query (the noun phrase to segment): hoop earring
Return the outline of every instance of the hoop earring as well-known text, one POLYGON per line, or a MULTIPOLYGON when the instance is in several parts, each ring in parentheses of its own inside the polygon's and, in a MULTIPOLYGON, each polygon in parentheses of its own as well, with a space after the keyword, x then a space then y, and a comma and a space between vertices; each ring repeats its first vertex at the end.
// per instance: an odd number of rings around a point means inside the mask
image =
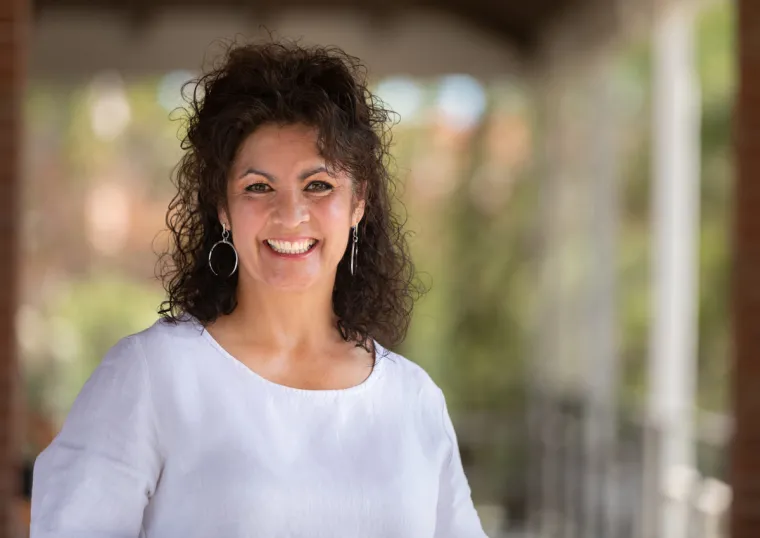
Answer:
POLYGON ((355 263, 356 257, 358 253, 358 226, 352 227, 353 233, 353 238, 351 250, 350 269, 351 275, 354 276, 355 274, 355 263))
POLYGON ((230 233, 223 222, 222 225, 223 229, 222 234, 222 239, 214 244, 209 251, 208 264, 210 269, 215 276, 220 276, 213 267, 212 262, 212 256, 215 248, 220 245, 226 245, 232 248, 235 258, 235 263, 233 269, 225 278, 229 278, 237 271, 238 265, 238 254, 233 244, 229 241, 230 233))

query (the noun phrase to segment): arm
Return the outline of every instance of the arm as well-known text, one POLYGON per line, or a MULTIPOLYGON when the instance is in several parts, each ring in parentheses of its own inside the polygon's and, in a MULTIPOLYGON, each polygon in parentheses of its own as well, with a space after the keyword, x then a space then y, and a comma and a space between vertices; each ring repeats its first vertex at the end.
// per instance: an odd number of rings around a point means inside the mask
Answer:
POLYGON ((37 459, 34 468, 30 538, 137 538, 141 532, 143 512, 156 487, 162 464, 157 439, 146 361, 139 341, 131 337, 121 341, 111 349, 81 390, 59 434, 37 459))
POLYGON ((444 396, 441 391, 441 412, 444 432, 447 445, 447 455, 441 470, 439 495, 435 538, 488 538, 484 532, 471 498, 471 491, 462 466, 456 435, 447 408, 444 396))

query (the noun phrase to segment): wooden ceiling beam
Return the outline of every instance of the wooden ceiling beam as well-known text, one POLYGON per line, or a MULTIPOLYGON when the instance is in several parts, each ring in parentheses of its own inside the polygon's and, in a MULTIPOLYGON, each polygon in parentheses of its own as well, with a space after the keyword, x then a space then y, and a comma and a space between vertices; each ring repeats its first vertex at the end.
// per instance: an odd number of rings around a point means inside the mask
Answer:
POLYGON ((258 14, 260 8, 270 13, 274 10, 323 7, 327 8, 361 10, 366 11, 373 20, 392 20, 406 9, 419 9, 428 8, 451 14, 464 20, 508 43, 523 53, 529 53, 536 49, 544 26, 568 5, 581 0, 534 0, 518 2, 487 0, 392 0, 386 1, 334 0, 225 0, 38 0, 34 4, 37 17, 46 10, 103 10, 125 14, 132 25, 144 24, 153 14, 165 9, 176 8, 241 9, 258 14))

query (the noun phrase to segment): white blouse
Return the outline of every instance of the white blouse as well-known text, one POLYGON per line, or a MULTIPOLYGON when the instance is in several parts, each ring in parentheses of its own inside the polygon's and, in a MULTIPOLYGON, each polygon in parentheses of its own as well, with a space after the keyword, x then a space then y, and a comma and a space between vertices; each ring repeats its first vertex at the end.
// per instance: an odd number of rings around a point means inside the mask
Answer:
POLYGON ((229 355, 195 320, 173 324, 161 320, 141 333, 123 339, 111 349, 81 391, 59 435, 36 460, 33 484, 31 538, 485 538, 458 454, 457 442, 442 392, 419 366, 379 346, 373 371, 362 384, 344 390, 307 390, 291 388, 266 380, 229 355))

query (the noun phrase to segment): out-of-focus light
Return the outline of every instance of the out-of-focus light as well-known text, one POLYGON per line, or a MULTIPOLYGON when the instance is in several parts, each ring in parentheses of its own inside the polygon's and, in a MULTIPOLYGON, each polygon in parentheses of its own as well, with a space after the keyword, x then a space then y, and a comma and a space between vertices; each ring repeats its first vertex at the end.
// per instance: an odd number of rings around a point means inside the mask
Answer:
POLYGON ((44 356, 44 352, 46 348, 46 341, 44 335, 46 331, 45 319, 38 310, 29 305, 22 305, 18 310, 16 316, 16 329, 17 339, 26 361, 34 361, 44 356))
POLYGON ((407 77, 391 77, 385 79, 379 83, 376 89, 376 93, 380 98, 384 102, 396 113, 400 116, 401 123, 411 123, 418 119, 423 100, 423 91, 420 84, 407 77))
POLYGON ((95 187, 89 194, 87 201, 86 211, 88 226, 88 237, 92 246, 101 253, 107 255, 115 255, 123 249, 128 238, 130 223, 130 199, 125 189, 116 184, 107 183, 95 187))
POLYGON ((126 94, 122 77, 116 72, 106 72, 98 75, 94 78, 90 86, 89 110, 92 130, 99 139, 106 140, 113 140, 125 130, 131 119, 131 109, 126 94))
POLYGON ((452 75, 442 78, 439 87, 436 105, 446 121, 454 127, 463 130, 471 128, 478 123, 485 110, 486 104, 486 96, 484 88, 479 81, 469 75, 452 75))
POLYGON ((191 80, 196 76, 193 72, 186 70, 174 70, 163 76, 159 82, 157 90, 157 100, 160 106, 169 112, 171 112, 180 107, 184 106, 187 103, 183 97, 182 90, 184 84, 191 80))

